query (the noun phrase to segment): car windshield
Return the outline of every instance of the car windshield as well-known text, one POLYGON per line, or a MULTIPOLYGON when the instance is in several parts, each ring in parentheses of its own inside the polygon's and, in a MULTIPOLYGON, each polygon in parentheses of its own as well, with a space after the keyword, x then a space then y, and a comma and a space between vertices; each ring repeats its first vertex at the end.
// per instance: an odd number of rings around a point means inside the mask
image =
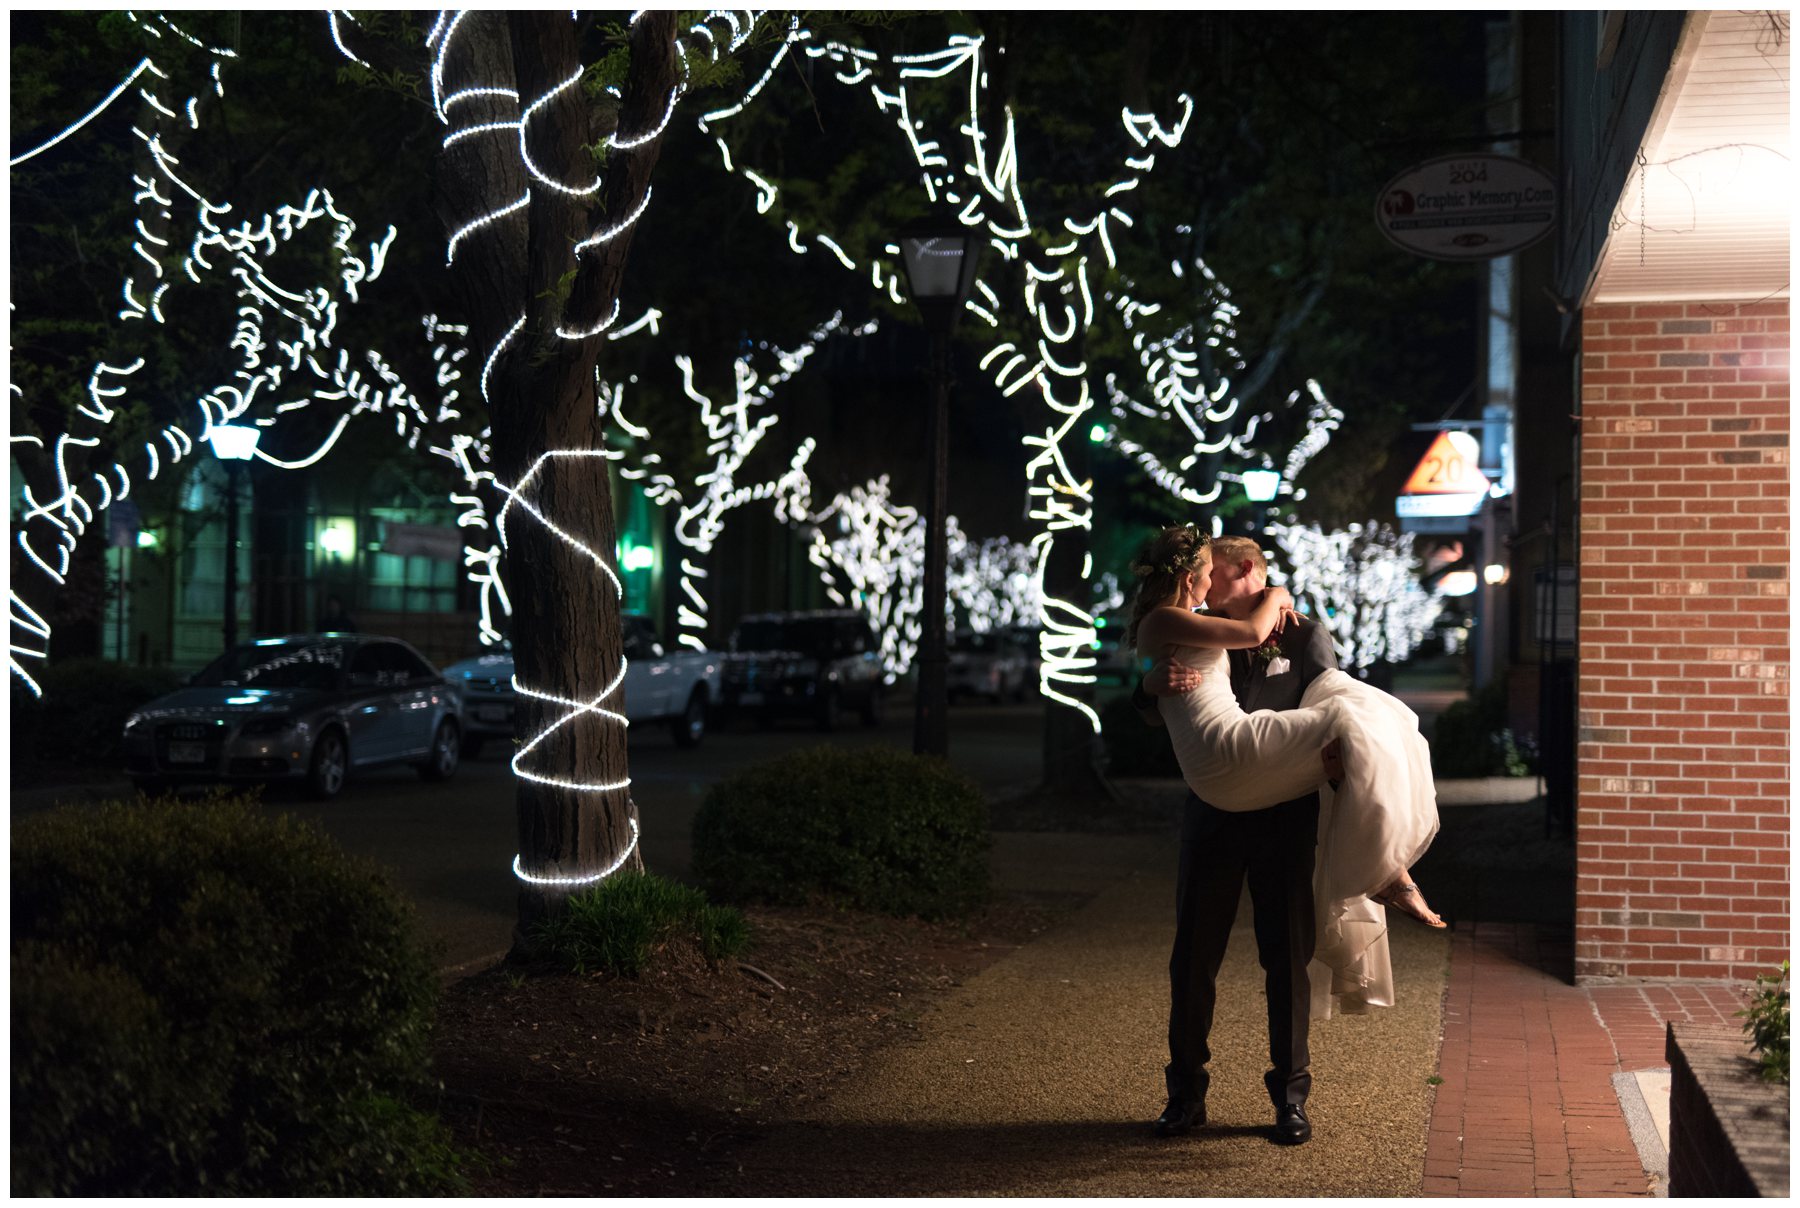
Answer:
POLYGON ((227 652, 197 675, 192 682, 197 686, 225 686, 329 690, 338 686, 348 647, 340 643, 294 642, 274 642, 244 645, 227 652))
POLYGON ((828 618, 804 618, 784 621, 768 620, 748 620, 740 625, 734 644, 739 652, 783 651, 787 650, 815 654, 830 650, 834 622, 828 618))

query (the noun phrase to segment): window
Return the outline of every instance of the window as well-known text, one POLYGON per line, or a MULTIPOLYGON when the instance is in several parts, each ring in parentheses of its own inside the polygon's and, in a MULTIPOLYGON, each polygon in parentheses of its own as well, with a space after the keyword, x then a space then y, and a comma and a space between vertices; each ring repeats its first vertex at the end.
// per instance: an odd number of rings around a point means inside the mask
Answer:
MULTIPOLYGON (((371 611, 409 613, 446 613, 456 611, 460 566, 457 561, 414 554, 397 554, 373 549, 367 554, 368 586, 363 606, 371 611)), ((440 522, 442 518, 421 508, 372 507, 367 512, 378 540, 385 540, 387 524, 430 524, 440 522)))

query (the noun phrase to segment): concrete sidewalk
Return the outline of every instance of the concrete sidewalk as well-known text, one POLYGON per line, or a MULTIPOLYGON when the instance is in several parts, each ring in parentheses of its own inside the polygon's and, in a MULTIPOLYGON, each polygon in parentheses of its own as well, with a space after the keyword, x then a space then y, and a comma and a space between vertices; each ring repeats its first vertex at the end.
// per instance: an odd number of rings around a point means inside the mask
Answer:
MULTIPOLYGON (((1173 834, 1000 833, 994 860, 1003 888, 1029 892, 1101 892, 1054 931, 973 979, 920 1022, 918 1043, 897 1050, 804 1118, 777 1125, 746 1158, 797 1195, 1648 1196, 1660 1190, 1659 1127, 1667 1132, 1662 1033, 1667 1020, 1729 1022, 1739 1000, 1731 986, 1572 986, 1572 841, 1544 834, 1543 805, 1515 781, 1442 784, 1444 831, 1417 873, 1429 896, 1454 922, 1447 935, 1389 915, 1400 1004, 1390 1011, 1314 1024, 1314 1141, 1290 1150, 1269 1143, 1261 978, 1244 900, 1222 974, 1208 1127, 1180 1140, 1155 1140, 1148 1123, 1160 1107, 1176 849, 1173 834)), ((1180 793, 1179 787, 1133 782, 1128 794, 1180 793)))
POLYGON ((1392 1010, 1314 1023, 1314 1141, 1300 1148, 1277 1146, 1267 1136, 1274 1115, 1262 1083, 1267 1044, 1262 988, 1247 904, 1241 910, 1221 977, 1208 1126, 1180 1139, 1158 1140, 1149 1125, 1163 1105, 1168 955, 1173 927, 1175 845, 1172 837, 1136 835, 999 835, 995 861, 1005 888, 1040 892, 1071 877, 1111 877, 1112 884, 1047 934, 965 983, 919 1021, 917 1042, 880 1055, 856 1080, 798 1118, 773 1126, 742 1158, 758 1185, 779 1185, 784 1195, 1287 1196, 1417 1195, 1425 1157, 1449 940, 1408 920, 1396 925, 1391 942, 1400 1003, 1392 1010))

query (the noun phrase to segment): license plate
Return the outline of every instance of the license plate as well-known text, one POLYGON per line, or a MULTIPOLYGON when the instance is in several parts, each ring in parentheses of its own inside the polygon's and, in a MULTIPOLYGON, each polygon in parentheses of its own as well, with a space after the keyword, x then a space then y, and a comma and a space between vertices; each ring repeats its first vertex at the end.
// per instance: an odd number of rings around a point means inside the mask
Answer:
POLYGON ((498 723, 510 721, 511 709, 506 706, 488 705, 490 706, 478 706, 474 711, 475 718, 481 721, 498 723))
POLYGON ((170 743, 167 749, 167 760, 172 763, 203 763, 206 757, 205 745, 201 743, 170 743))
POLYGON ((745 706, 755 706, 763 704, 763 693, 759 691, 743 692, 738 696, 738 704, 745 706))

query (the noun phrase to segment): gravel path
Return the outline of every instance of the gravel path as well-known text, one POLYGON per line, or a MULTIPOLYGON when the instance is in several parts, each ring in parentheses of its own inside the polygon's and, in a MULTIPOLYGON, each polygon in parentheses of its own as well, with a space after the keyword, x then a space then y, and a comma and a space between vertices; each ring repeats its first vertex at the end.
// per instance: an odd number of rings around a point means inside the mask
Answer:
POLYGON ((744 1154, 738 1185, 782 1195, 1282 1196, 1416 1196, 1420 1188, 1449 950, 1447 938, 1407 920, 1398 920, 1390 940, 1400 1005, 1389 1011, 1313 1024, 1312 1143, 1287 1149, 1265 1138, 1272 1115, 1261 1081, 1266 1051, 1261 982, 1245 898, 1221 977, 1208 1127, 1182 1139, 1157 1140, 1148 1126, 1163 1105, 1168 950, 1172 932, 1175 860, 1168 839, 1134 844, 1137 866, 1049 934, 974 978, 920 1021, 917 1043, 898 1049, 801 1120, 766 1127, 744 1154))

